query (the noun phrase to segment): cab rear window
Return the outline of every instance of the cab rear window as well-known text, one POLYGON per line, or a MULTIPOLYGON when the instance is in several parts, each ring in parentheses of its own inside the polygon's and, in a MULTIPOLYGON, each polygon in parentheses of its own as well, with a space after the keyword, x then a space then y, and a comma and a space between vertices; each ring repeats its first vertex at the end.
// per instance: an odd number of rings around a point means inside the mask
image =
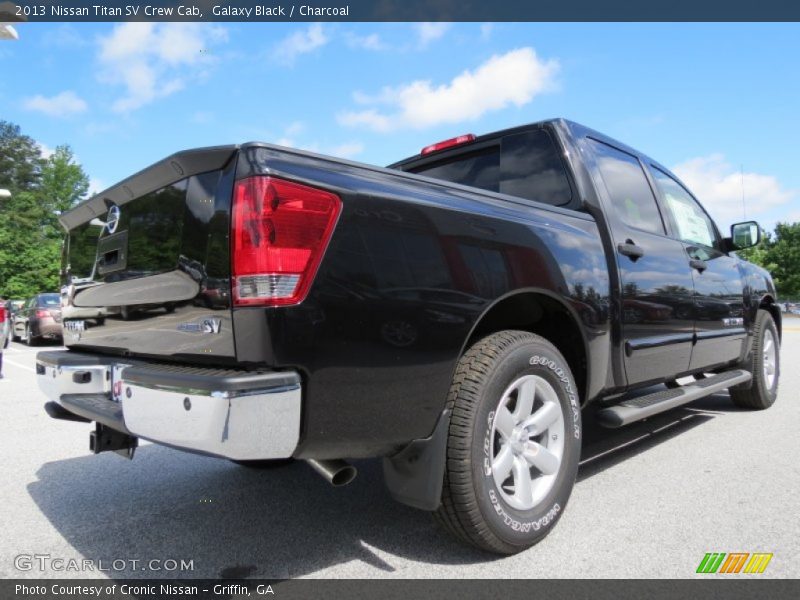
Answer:
POLYGON ((556 206, 568 205, 572 199, 572 191, 565 167, 556 144, 548 132, 541 129, 503 137, 498 143, 472 152, 468 151, 448 156, 440 161, 425 164, 409 169, 414 173, 451 182, 515 196, 556 206))

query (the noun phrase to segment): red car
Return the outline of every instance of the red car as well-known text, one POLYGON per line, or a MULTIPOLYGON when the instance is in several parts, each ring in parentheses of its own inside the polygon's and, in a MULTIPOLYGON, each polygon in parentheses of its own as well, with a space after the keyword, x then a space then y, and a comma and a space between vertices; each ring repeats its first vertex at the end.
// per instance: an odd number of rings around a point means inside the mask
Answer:
POLYGON ((7 337, 10 327, 10 316, 4 302, 0 302, 0 354, 6 346, 7 342, 7 337))

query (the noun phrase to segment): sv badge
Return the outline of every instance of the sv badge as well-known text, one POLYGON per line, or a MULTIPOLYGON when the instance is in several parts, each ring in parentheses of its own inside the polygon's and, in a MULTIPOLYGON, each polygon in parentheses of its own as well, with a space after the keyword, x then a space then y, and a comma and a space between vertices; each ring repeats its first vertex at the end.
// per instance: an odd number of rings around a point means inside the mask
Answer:
POLYGON ((177 330, 185 332, 192 333, 215 334, 219 334, 221 330, 222 320, 217 317, 208 317, 192 322, 185 322, 177 325, 177 330))

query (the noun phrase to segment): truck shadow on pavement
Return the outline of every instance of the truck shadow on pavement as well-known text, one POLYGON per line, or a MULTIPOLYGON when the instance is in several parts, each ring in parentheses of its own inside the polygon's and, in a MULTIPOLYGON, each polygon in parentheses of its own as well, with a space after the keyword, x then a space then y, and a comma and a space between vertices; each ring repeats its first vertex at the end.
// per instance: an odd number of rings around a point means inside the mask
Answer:
MULTIPOLYGON (((726 413, 745 411, 733 405, 728 392, 723 392, 706 397, 684 406, 651 417, 618 429, 608 429, 601 426, 592 418, 598 408, 588 408, 583 415, 583 442, 580 466, 577 481, 582 481, 671 439, 726 413)), ((654 387, 641 392, 642 394, 654 391, 654 387)))
POLYGON ((143 572, 128 568, 105 573, 113 577, 231 577, 287 578, 312 574, 356 559, 388 574, 396 571, 397 558, 438 564, 468 564, 491 560, 491 556, 458 544, 436 527, 430 515, 393 502, 384 487, 380 460, 354 461, 360 473, 352 485, 334 489, 302 462, 268 470, 249 469, 224 460, 189 454, 154 445, 140 446, 132 462, 110 453, 46 463, 38 470, 38 481, 29 484, 28 491, 43 513, 79 555, 109 564, 116 559, 195 561, 193 572, 143 572))
MULTIPOLYGON (((401 569, 403 559, 433 564, 475 564, 498 558, 458 544, 436 526, 429 515, 394 502, 384 488, 380 460, 355 461, 360 475, 346 488, 332 488, 301 461, 268 471, 245 468, 223 460, 184 453, 148 443, 138 449, 133 462, 110 453, 45 463, 37 472, 38 480, 28 485, 29 494, 59 533, 76 551, 75 558, 86 557, 110 566, 114 560, 126 560, 125 567, 104 572, 111 577, 169 577, 288 578, 305 575, 332 576, 323 570, 357 559, 389 575, 401 569), (150 560, 193 561, 193 571, 143 570, 150 560)), ((584 447, 578 482, 734 409, 725 393, 617 430, 604 430, 593 422, 590 411, 584 418, 584 447)), ((78 436, 80 426, 64 422, 63 427, 75 427, 78 436)))

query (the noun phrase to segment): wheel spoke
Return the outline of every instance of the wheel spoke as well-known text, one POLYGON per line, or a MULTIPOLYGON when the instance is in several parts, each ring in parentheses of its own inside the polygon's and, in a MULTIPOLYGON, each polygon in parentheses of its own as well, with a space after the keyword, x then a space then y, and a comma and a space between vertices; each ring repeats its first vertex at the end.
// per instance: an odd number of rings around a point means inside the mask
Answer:
POLYGON ((517 510, 529 510, 548 494, 555 484, 564 450, 564 416, 559 396, 546 377, 527 374, 510 383, 500 398, 494 414, 491 433, 491 463, 492 476, 498 492, 502 499, 517 510))
POLYGON ((522 426, 528 429, 529 435, 534 436, 539 435, 545 431, 560 418, 561 414, 560 406, 553 402, 547 402, 542 406, 536 412, 523 422, 522 426))
POLYGON ((508 477, 514 463, 515 457, 510 444, 507 444, 502 447, 500 451, 494 459, 492 463, 492 467, 496 482, 500 485, 508 477))
POLYGON ((529 467, 525 460, 520 457, 515 457, 513 464, 514 492, 513 496, 523 507, 528 508, 532 502, 532 482, 529 467))
POLYGON ((559 467, 560 461, 558 457, 545 447, 535 442, 528 442, 522 455, 529 464, 534 466, 546 475, 551 475, 557 472, 559 467))
POLYGON ((518 389, 516 405, 513 415, 516 422, 520 422, 527 418, 532 412, 534 400, 536 392, 536 379, 526 379, 518 389))
POLYGON ((495 426, 497 430, 505 440, 509 440, 516 425, 516 422, 511 412, 503 405, 498 410, 495 417, 495 426))
POLYGON ((773 344, 772 340, 770 336, 767 336, 764 343, 763 350, 765 356, 769 355, 770 352, 773 344))

